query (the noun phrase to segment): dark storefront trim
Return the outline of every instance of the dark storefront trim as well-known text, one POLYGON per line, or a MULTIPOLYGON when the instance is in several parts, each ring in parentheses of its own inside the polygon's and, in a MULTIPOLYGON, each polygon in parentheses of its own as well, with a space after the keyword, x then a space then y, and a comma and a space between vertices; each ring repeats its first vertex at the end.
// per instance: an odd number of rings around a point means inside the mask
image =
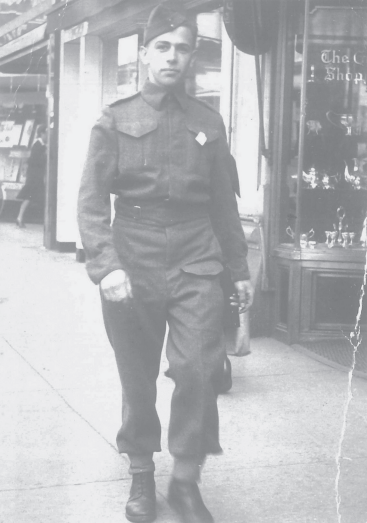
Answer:
MULTIPOLYGON (((64 30, 88 20, 89 24, 89 34, 96 34, 110 38, 129 34, 135 31, 138 26, 143 27, 152 8, 158 4, 157 0, 132 1, 124 0, 108 0, 102 3, 100 0, 78 0, 60 14, 61 8, 49 14, 47 22, 47 31, 49 34, 57 30, 64 30)), ((203 6, 214 9, 218 7, 223 3, 219 0, 182 0, 188 9, 195 10, 203 6)))

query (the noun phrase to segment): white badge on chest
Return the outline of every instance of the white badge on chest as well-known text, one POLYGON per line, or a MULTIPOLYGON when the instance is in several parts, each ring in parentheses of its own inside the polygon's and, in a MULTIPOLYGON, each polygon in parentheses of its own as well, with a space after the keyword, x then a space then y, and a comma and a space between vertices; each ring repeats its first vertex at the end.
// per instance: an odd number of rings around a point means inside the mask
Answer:
POLYGON ((207 141, 207 137, 206 137, 205 133, 201 132, 199 132, 195 139, 199 144, 203 146, 206 142, 207 141))

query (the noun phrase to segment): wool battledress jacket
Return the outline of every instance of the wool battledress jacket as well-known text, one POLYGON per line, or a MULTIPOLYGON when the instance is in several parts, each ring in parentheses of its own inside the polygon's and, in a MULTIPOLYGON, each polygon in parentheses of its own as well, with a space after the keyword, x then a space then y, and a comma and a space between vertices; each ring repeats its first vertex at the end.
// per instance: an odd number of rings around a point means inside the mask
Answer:
POLYGON ((124 269, 124 260, 114 244, 111 224, 110 193, 118 194, 115 205, 117 217, 122 208, 165 209, 174 216, 181 211, 194 217, 197 212, 207 212, 210 216, 213 229, 221 247, 224 263, 228 265, 233 281, 250 279, 246 260, 247 246, 238 213, 237 204, 231 182, 232 159, 227 145, 224 126, 221 116, 210 106, 186 94, 183 84, 170 93, 147 81, 140 93, 117 102, 106 108, 93 128, 79 194, 78 219, 81 238, 86 254, 88 275, 96 285, 109 273, 118 269, 124 269))

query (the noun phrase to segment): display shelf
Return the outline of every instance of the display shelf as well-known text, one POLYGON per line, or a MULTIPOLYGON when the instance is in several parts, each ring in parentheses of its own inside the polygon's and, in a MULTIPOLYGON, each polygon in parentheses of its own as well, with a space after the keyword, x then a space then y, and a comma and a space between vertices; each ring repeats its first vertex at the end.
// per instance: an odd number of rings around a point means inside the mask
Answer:
POLYGON ((293 244, 280 244, 274 251, 274 256, 291 260, 308 261, 338 262, 353 263, 362 263, 366 260, 367 252, 367 248, 361 245, 356 245, 352 247, 345 248, 337 246, 338 247, 329 248, 324 244, 318 244, 312 248, 308 247, 295 249, 293 244))
POLYGON ((14 118, 10 117, 6 119, 0 120, 0 184, 2 188, 1 195, 1 210, 3 210, 5 201, 16 201, 19 193, 25 182, 27 167, 27 161, 30 156, 30 147, 34 135, 35 125, 35 120, 30 118, 26 118, 16 114, 14 118))

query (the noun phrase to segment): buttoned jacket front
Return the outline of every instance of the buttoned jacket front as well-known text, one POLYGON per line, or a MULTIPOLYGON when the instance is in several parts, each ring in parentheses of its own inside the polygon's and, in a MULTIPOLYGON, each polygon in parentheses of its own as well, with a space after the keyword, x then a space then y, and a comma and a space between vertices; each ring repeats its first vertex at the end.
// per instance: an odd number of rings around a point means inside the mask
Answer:
POLYGON ((101 117, 92 130, 89 150, 83 174, 79 197, 78 214, 80 233, 87 257, 87 269, 92 280, 97 283, 111 271, 123 268, 123 260, 117 254, 110 227, 109 193, 117 193, 117 213, 120 202, 126 205, 159 205, 165 202, 172 206, 208 208, 215 233, 222 249, 224 258, 230 268, 233 280, 248 279, 249 275, 246 261, 247 247, 238 215, 236 199, 231 184, 230 173, 232 165, 221 116, 209 106, 186 94, 182 86, 170 93, 148 82, 141 92, 129 98, 118 102, 105 109, 101 117))

